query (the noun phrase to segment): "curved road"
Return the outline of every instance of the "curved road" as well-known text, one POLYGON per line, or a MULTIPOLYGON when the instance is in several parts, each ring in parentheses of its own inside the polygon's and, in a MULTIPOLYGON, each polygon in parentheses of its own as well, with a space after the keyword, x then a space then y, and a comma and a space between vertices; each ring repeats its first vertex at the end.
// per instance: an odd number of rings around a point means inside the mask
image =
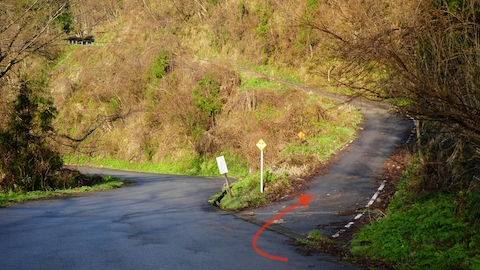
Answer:
POLYGON ((323 256, 301 256, 289 242, 289 238, 277 233, 269 231, 264 232, 258 242, 258 247, 268 253, 289 258, 288 263, 267 259, 257 254, 252 247, 252 240, 259 227, 218 210, 206 202, 206 198, 219 190, 223 183, 223 179, 212 179, 196 177, 186 177, 82 168, 83 172, 108 174, 137 181, 134 185, 114 190, 71 197, 35 201, 0 209, 0 270, 35 269, 198 269, 360 269, 352 265, 331 262, 331 258, 323 256))
MULTIPOLYGON (((114 190, 77 196, 35 201, 0 209, 0 269, 307 269, 361 269, 356 266, 338 262, 326 255, 303 256, 290 244, 288 235, 305 235, 318 225, 337 222, 340 226, 323 229, 323 233, 332 235, 344 224, 352 220, 353 215, 341 216, 334 215, 339 211, 354 210, 365 204, 379 185, 372 177, 381 173, 383 163, 397 144, 402 143, 404 135, 410 124, 391 115, 384 107, 360 99, 352 102, 366 117, 360 137, 347 147, 348 154, 343 155, 337 164, 331 168, 327 176, 315 180, 315 185, 307 192, 315 195, 307 210, 300 207, 284 216, 285 224, 274 226, 281 234, 268 230, 262 233, 257 242, 259 248, 269 254, 289 258, 288 263, 265 258, 257 254, 252 247, 252 239, 260 226, 283 209, 297 201, 282 202, 255 209, 255 217, 242 212, 235 216, 222 212, 207 204, 206 198, 218 191, 223 183, 223 179, 135 173, 102 169, 80 168, 84 173, 97 174, 108 174, 137 181, 134 185, 114 190)), ((342 99, 333 95, 332 99, 342 99)))
MULTIPOLYGON (((411 121, 403 119, 392 113, 386 105, 381 103, 360 98, 349 102, 360 110, 364 116, 365 120, 362 125, 362 129, 358 134, 358 138, 344 148, 338 160, 329 170, 327 175, 315 178, 313 186, 305 192, 314 196, 307 209, 299 207, 288 213, 282 217, 282 226, 279 230, 273 229, 281 233, 305 236, 314 229, 320 228, 323 235, 333 236, 343 229, 345 225, 351 222, 356 226, 355 222, 356 210, 364 209, 381 184, 375 177, 381 175, 385 161, 390 155, 397 145, 404 144, 408 138, 412 125, 411 121)), ((256 209, 244 211, 236 216, 261 226, 279 213, 292 202, 279 202, 256 209), (254 217, 248 214, 253 211, 254 217)), ((343 97, 330 94, 320 93, 338 101, 346 101, 343 97)))

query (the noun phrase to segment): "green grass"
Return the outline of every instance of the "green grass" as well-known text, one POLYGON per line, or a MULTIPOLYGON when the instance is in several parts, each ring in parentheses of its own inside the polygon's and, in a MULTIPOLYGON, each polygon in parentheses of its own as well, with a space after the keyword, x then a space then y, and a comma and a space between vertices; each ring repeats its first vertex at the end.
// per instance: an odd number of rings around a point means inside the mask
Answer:
POLYGON ((76 194, 106 190, 118 188, 122 186, 126 182, 114 177, 108 176, 104 176, 102 183, 92 186, 84 186, 76 188, 46 191, 33 191, 25 193, 21 192, 15 192, 11 191, 6 193, 0 192, 0 207, 4 207, 13 203, 15 203, 38 199, 76 194))
POLYGON ((335 87, 328 87, 324 88, 325 91, 331 93, 343 94, 349 96, 357 94, 356 92, 350 89, 339 87, 341 88, 335 87))
POLYGON ((322 246, 324 244, 331 241, 328 237, 326 237, 318 230, 314 230, 310 232, 309 233, 306 239, 296 239, 298 242, 302 244, 310 247, 316 249, 320 249, 322 246))
POLYGON ((408 100, 404 98, 392 98, 390 99, 386 99, 385 101, 396 106, 401 107, 405 107, 409 105, 410 105, 411 101, 408 100))
POLYGON ((318 230, 314 230, 310 232, 309 233, 309 234, 307 238, 315 240, 321 240, 323 237, 322 233, 318 230))
MULTIPOLYGON (((123 170, 165 174, 187 175, 206 176, 219 176, 218 166, 215 158, 206 159, 202 158, 199 159, 193 155, 180 160, 174 161, 167 161, 164 163, 142 162, 132 162, 111 158, 94 158, 81 156, 77 157, 68 156, 64 157, 65 164, 73 164, 83 166, 105 167, 106 168, 123 170)), ((224 155, 227 163, 229 177, 235 178, 247 176, 248 170, 244 160, 237 156, 226 153, 218 155, 224 155)))
POLYGON ((275 89, 280 92, 284 92, 292 88, 289 86, 284 84, 280 84, 276 82, 269 81, 261 78, 246 76, 242 76, 241 80, 242 80, 241 86, 240 86, 239 90, 242 91, 254 89, 256 90, 275 89))
POLYGON ((266 65, 262 65, 260 66, 255 66, 254 65, 253 70, 259 73, 266 74, 264 75, 280 78, 285 81, 297 84, 301 84, 300 80, 291 76, 287 75, 283 72, 272 66, 266 65))
POLYGON ((355 128, 339 127, 333 124, 325 124, 326 128, 324 132, 316 137, 307 139, 306 143, 300 145, 297 143, 291 143, 282 151, 282 155, 286 156, 311 155, 315 156, 320 162, 325 160, 329 158, 340 148, 350 141, 353 137, 355 133, 355 128))
POLYGON ((352 242, 351 247, 352 254, 358 257, 364 257, 375 260, 387 260, 395 269, 480 269, 480 236, 475 228, 479 225, 472 224, 467 220, 465 212, 459 212, 459 202, 465 199, 460 195, 449 195, 438 193, 431 193, 421 196, 412 196, 408 190, 411 185, 417 181, 411 172, 417 168, 415 166, 411 166, 397 187, 397 191, 387 210, 387 216, 361 229, 352 242))
MULTIPOLYGON (((212 204, 216 205, 225 210, 233 210, 242 209, 246 207, 251 207, 258 206, 268 201, 267 197, 271 194, 275 194, 275 190, 269 187, 270 184, 278 181, 278 178, 267 172, 264 173, 264 192, 260 193, 260 174, 258 171, 257 173, 249 175, 243 179, 236 182, 231 185, 232 197, 226 192, 226 187, 220 192, 210 197, 208 201, 212 204)), ((288 185, 288 180, 283 184, 288 185)))
POLYGON ((66 156, 64 159, 66 164, 72 164, 84 166, 104 167, 106 168, 123 170, 130 171, 135 171, 157 173, 174 174, 178 174, 180 170, 180 164, 159 164, 148 162, 143 162, 139 163, 126 161, 113 158, 103 158, 93 157, 93 158, 81 156, 77 157, 66 156))
POLYGON ((236 63, 240 66, 247 67, 247 68, 252 70, 257 73, 272 77, 279 78, 282 80, 292 83, 297 84, 302 84, 301 80, 292 76, 292 72, 288 70, 281 70, 278 68, 274 66, 270 65, 257 65, 247 61, 241 61, 238 63, 236 63))

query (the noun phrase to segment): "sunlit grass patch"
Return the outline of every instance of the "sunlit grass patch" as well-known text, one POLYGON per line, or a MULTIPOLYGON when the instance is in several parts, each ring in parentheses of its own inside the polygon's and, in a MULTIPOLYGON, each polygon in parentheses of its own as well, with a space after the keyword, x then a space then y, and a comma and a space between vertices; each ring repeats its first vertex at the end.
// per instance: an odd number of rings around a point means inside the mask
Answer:
MULTIPOLYGON (((102 167, 121 170, 165 174, 185 175, 206 176, 218 176, 218 166, 215 158, 199 158, 193 154, 177 160, 167 159, 162 163, 148 162, 131 162, 112 158, 104 159, 106 158, 73 157, 69 156, 65 157, 65 162, 68 164, 75 164, 81 166, 87 166, 102 167)), ((225 153, 220 155, 224 155, 228 161, 229 176, 234 178, 243 177, 248 174, 248 169, 245 165, 245 161, 233 154, 225 153)))
POLYGON ((259 174, 254 174, 247 177, 232 184, 231 188, 232 196, 227 192, 226 187, 223 188, 222 192, 211 197, 209 200, 211 203, 215 204, 221 208, 227 210, 232 210, 245 208, 247 206, 251 206, 258 205, 265 202, 265 198, 260 192, 260 178, 259 174))
POLYGON ((242 83, 239 89, 239 91, 243 91, 252 89, 256 90, 275 89, 280 92, 283 92, 292 88, 293 87, 283 84, 278 84, 280 83, 270 81, 264 78, 255 77, 247 76, 242 76, 242 83))
POLYGON ((15 203, 38 199, 67 195, 72 194, 76 194, 88 192, 92 192, 106 190, 118 188, 124 185, 125 181, 111 176, 102 176, 103 180, 101 183, 91 186, 84 186, 75 188, 67 189, 63 189, 43 191, 38 190, 25 193, 23 192, 16 192, 12 191, 6 192, 0 192, 0 208, 10 204, 15 203))

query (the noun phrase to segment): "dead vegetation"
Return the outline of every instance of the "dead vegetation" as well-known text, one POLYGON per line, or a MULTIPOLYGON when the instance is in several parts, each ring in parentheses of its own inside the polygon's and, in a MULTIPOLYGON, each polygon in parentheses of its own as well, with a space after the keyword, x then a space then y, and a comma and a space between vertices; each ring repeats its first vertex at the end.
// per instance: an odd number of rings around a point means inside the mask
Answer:
MULTIPOLYGON (((80 6, 72 8, 85 22, 78 26, 104 46, 70 46, 51 73, 51 83, 56 105, 60 112, 56 125, 60 132, 71 138, 83 138, 86 133, 91 135, 72 147, 62 148, 65 154, 73 153, 104 158, 112 158, 137 162, 172 162, 195 156, 208 159, 223 153, 242 160, 243 165, 252 170, 258 170, 258 150, 254 144, 261 138, 268 142, 267 166, 286 164, 295 167, 306 165, 311 171, 320 160, 316 154, 286 156, 281 153, 290 146, 301 146, 297 134, 302 131, 312 138, 325 131, 331 123, 337 122, 340 127, 354 126, 359 122, 357 117, 347 118, 351 108, 326 109, 333 105, 295 88, 285 91, 252 88, 239 91, 241 83, 240 74, 231 63, 245 61, 257 64, 265 64, 276 58, 295 59, 288 54, 298 54, 291 44, 280 52, 282 30, 278 22, 289 18, 281 4, 272 1, 256 2, 231 1, 222 5, 209 1, 175 1, 160 3, 145 0, 140 6, 136 1, 115 1, 86 1, 80 6), (229 63, 205 60, 197 55, 229 57, 229 63), (87 16, 85 11, 95 6, 105 7, 87 16), (113 121, 106 121, 113 115, 120 115, 113 121)), ((296 29, 288 29, 291 38, 295 35, 296 29)), ((338 141, 347 140, 341 134, 338 141)), ((307 46, 310 56, 313 49, 307 46)))

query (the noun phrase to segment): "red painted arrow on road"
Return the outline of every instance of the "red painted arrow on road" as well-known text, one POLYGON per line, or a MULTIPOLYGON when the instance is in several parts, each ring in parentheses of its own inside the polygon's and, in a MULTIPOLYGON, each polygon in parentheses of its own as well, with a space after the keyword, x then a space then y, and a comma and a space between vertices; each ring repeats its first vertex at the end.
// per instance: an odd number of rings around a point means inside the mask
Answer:
POLYGON ((267 258, 280 261, 287 262, 288 258, 268 254, 260 250, 257 246, 257 240, 261 233, 276 220, 288 212, 292 210, 301 204, 302 204, 304 208, 306 208, 313 197, 315 195, 309 194, 305 194, 307 195, 299 195, 299 201, 296 203, 287 208, 280 213, 275 216, 271 219, 265 224, 262 227, 255 235, 252 242, 252 245, 255 251, 259 254, 267 258))

